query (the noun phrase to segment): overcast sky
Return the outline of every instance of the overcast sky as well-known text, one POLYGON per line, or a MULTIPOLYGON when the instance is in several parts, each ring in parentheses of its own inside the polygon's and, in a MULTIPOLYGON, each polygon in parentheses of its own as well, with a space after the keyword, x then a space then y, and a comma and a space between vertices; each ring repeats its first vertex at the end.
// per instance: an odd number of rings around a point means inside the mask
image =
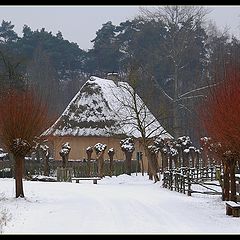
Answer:
MULTIPOLYGON (((0 6, 0 20, 11 21, 15 26, 14 30, 18 33, 19 36, 22 36, 22 29, 24 24, 28 25, 33 30, 44 28, 48 31, 52 31, 55 36, 58 30, 62 32, 64 38, 72 42, 76 42, 80 48, 86 50, 92 47, 92 43, 90 41, 95 38, 97 30, 101 28, 102 24, 108 21, 112 21, 113 24, 117 25, 121 22, 125 21, 128 19, 133 19, 138 13, 140 7, 136 5, 132 6, 83 6, 79 5, 75 6, 63 6, 0 6)), ((212 7, 204 6, 212 9, 212 13, 208 14, 208 18, 211 19, 222 29, 226 26, 230 27, 232 32, 238 37, 240 37, 240 6, 236 5, 237 6, 210 6, 212 7)))

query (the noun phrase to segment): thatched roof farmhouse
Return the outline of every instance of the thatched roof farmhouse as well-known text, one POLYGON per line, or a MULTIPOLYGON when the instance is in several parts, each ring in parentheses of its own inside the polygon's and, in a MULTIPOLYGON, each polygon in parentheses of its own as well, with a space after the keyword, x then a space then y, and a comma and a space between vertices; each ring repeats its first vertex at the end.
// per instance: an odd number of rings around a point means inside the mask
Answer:
MULTIPOLYGON (((124 159, 123 154, 120 148, 120 140, 126 137, 133 137, 137 140, 142 136, 136 127, 137 123, 134 117, 134 109, 131 108, 132 102, 132 98, 131 93, 133 90, 127 82, 120 82, 92 76, 82 87, 69 104, 63 113, 51 127, 45 131, 44 135, 48 136, 52 142, 54 147, 54 159, 60 159, 59 152, 61 145, 65 142, 69 142, 72 149, 69 158, 74 160, 86 158, 86 148, 89 146, 93 146, 99 142, 106 144, 110 148, 115 148, 115 159, 124 159)), ((140 97, 136 94, 136 101, 137 107, 142 108, 144 105, 145 111, 142 117, 146 123, 151 123, 146 129, 147 134, 151 137, 158 136, 162 138, 171 138, 170 134, 166 132, 157 120, 147 108, 140 97)), ((136 141, 136 152, 141 150, 141 146, 136 141)))

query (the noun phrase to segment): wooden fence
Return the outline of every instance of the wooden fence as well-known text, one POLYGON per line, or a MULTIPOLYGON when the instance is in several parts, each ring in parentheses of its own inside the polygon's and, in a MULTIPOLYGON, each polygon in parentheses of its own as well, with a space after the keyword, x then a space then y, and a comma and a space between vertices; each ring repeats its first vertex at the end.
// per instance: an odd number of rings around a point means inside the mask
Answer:
MULTIPOLYGON (((94 177, 98 175, 97 161, 92 159, 89 165, 87 161, 81 160, 78 161, 68 161, 67 167, 73 169, 73 177, 94 177)), ((104 164, 104 176, 116 176, 126 173, 125 161, 121 160, 114 160, 113 162, 112 173, 110 170, 110 161, 105 159, 104 164)), ((35 160, 25 160, 24 167, 24 171, 25 175, 44 175, 44 164, 35 160)), ((13 177, 14 173, 14 164, 10 161, 0 161, 0 178, 5 177, 13 177)), ((51 160, 49 162, 50 176, 57 177, 57 168, 62 166, 62 162, 57 160, 51 160)), ((140 172, 140 165, 138 160, 132 160, 132 173, 140 172)))
POLYGON ((220 166, 216 166, 214 167, 194 168, 190 168, 184 167, 177 169, 170 169, 166 171, 164 171, 163 176, 163 187, 168 188, 171 190, 174 190, 185 194, 186 193, 190 197, 192 193, 211 194, 216 194, 221 196, 222 192, 215 189, 215 187, 221 188, 220 184, 211 181, 218 180, 218 178, 221 174, 221 170, 220 166), (202 189, 206 189, 205 191, 195 190, 193 186, 193 185, 197 185, 201 187, 202 189))

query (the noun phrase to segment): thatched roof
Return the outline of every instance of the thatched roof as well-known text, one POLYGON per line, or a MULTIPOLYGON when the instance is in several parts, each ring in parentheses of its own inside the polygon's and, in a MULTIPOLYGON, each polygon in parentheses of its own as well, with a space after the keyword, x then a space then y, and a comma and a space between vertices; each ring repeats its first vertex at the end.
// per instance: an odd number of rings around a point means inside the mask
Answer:
MULTIPOLYGON (((131 94, 132 89, 127 82, 118 82, 92 76, 82 87, 69 104, 65 110, 55 123, 50 128, 45 131, 44 135, 61 136, 102 136, 106 137, 111 136, 132 136, 136 138, 141 137, 140 133, 136 128, 136 119, 134 119, 134 112, 129 106, 131 106, 132 99, 131 94)), ((158 135, 161 131, 163 138, 167 137, 171 137, 160 125, 160 124, 146 107, 140 97, 137 95, 137 104, 140 108, 144 105, 146 110, 143 117, 147 123, 151 123, 146 129, 148 132, 153 131, 150 137, 158 135)))

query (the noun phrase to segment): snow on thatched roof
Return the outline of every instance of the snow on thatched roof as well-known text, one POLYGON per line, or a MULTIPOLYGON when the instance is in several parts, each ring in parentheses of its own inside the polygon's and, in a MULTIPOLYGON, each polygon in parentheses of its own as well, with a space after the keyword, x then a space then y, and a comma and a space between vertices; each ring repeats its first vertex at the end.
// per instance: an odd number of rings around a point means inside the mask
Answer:
MULTIPOLYGON (((43 133, 44 135, 61 136, 124 136, 141 137, 140 133, 136 128, 136 120, 132 118, 134 114, 133 110, 125 106, 124 103, 132 101, 129 90, 125 90, 128 89, 133 90, 127 82, 117 82, 92 76, 82 87, 69 104, 63 113, 53 125, 43 133)), ((156 136, 163 132, 162 138, 171 137, 160 125, 160 124, 150 112, 147 108, 147 116, 143 114, 146 121, 150 125, 145 129, 150 133, 150 137, 156 136), (157 130, 152 132, 155 128, 157 130)), ((140 97, 137 95, 137 102, 139 106, 144 104, 140 97)))

